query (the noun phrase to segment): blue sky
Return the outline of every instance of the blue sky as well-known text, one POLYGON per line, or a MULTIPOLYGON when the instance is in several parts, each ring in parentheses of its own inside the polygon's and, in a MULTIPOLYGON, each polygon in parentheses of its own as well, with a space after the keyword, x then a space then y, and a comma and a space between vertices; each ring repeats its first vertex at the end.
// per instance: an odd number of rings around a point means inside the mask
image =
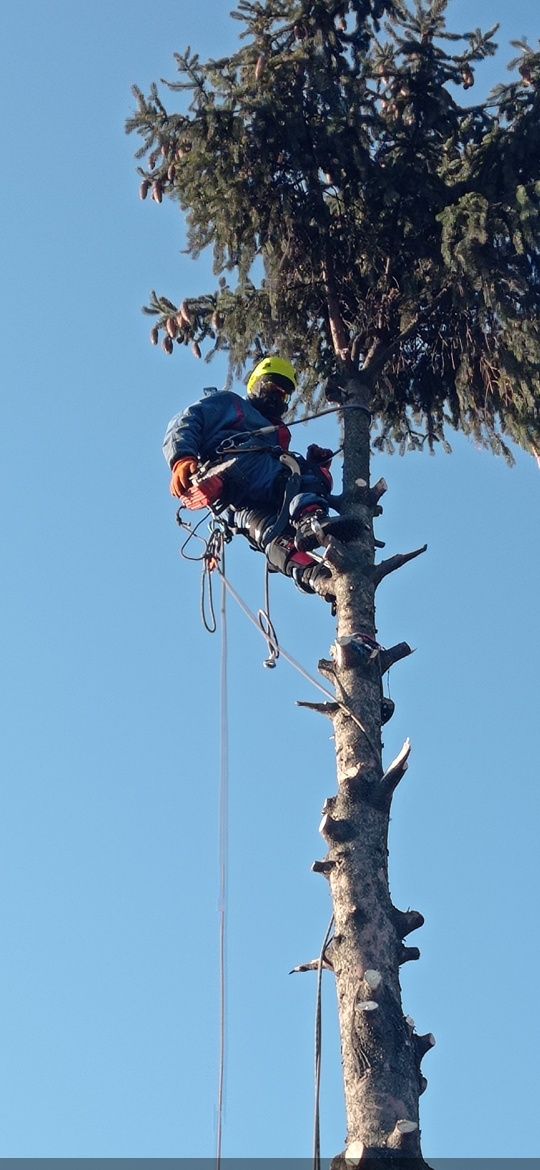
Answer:
MULTIPOLYGON (((150 348, 139 308, 153 286, 179 299, 208 287, 210 265, 183 257, 183 226, 173 206, 140 203, 125 119, 131 108, 130 85, 173 75, 172 53, 189 43, 209 56, 232 48, 239 27, 216 0, 81 4, 33 1, 1 8, 4 183, 2 187, 3 417, 0 497, 3 511, 1 813, 0 1156, 210 1156, 214 1151, 218 1037, 217 891, 219 641, 204 634, 198 618, 199 570, 182 562, 160 444, 168 417, 224 374, 181 353, 172 360, 150 348)), ((377 620, 383 644, 407 639, 418 651, 394 670, 390 688, 398 709, 385 734, 388 761, 408 734, 414 743, 410 769, 396 797, 391 832, 391 885, 396 905, 421 909, 427 925, 414 937, 423 959, 403 969, 404 1008, 439 1043, 423 1064, 430 1083, 421 1105, 425 1156, 537 1154, 538 821, 537 722, 539 472, 533 460, 517 452, 514 470, 456 437, 453 457, 376 458, 374 471, 390 483, 378 532, 391 553, 429 542, 429 553, 383 584, 377 620)), ((228 1059, 224 1151, 226 1155, 310 1155, 314 979, 286 972, 319 950, 330 912, 327 886, 309 868, 325 848, 317 832, 321 804, 337 783, 329 727, 293 704, 314 695, 284 662, 273 672, 263 670, 264 645, 240 613, 230 610, 231 799, 228 1059)), ((311 671, 334 637, 326 607, 280 580, 273 583, 273 614, 283 644, 311 671)), ((454 0, 449 7, 454 26, 503 22, 500 56, 481 70, 483 90, 504 76, 510 36, 540 35, 534 0, 467 4, 454 0)), ((341 1149, 345 1133, 333 989, 327 979, 322 1104, 322 1153, 341 1149)), ((229 575, 256 608, 262 596, 262 562, 238 542, 229 554, 229 575)), ((297 445, 336 439, 332 422, 297 428, 297 445)))

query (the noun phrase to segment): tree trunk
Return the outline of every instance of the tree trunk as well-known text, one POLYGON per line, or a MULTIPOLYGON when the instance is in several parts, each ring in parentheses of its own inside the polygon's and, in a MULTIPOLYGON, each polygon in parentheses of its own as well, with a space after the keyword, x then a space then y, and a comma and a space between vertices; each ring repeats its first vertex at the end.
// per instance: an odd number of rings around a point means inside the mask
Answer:
MULTIPOLYGON (((333 659, 319 664, 321 672, 336 685, 336 699, 350 710, 350 716, 340 707, 333 711, 339 794, 327 800, 320 829, 330 848, 322 870, 329 877, 335 917, 335 936, 331 962, 336 976, 347 1118, 347 1161, 350 1166, 369 1156, 421 1162, 418 1099, 425 1083, 420 1071, 420 1059, 434 1039, 414 1036, 414 1026, 402 1014, 399 963, 419 956, 416 948, 404 948, 402 938, 424 920, 416 911, 400 912, 393 907, 389 893, 387 841, 391 795, 407 765, 408 745, 385 776, 381 760, 381 709, 382 689, 380 656, 350 639, 359 633, 376 639, 373 517, 381 491, 369 489, 370 417, 366 410, 344 410, 344 502, 348 512, 353 511, 363 520, 363 534, 353 546, 329 548, 329 557, 342 565, 335 574, 338 632, 333 659)), ((356 378, 348 383, 348 402, 366 403, 367 391, 356 378)), ((395 659, 411 651, 403 643, 395 659)))

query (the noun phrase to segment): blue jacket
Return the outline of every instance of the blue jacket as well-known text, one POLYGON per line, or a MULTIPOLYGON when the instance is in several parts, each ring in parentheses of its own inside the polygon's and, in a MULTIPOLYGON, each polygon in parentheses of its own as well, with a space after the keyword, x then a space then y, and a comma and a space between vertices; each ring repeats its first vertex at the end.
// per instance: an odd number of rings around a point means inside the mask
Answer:
MULTIPOLYGON (((248 400, 231 391, 223 391, 201 400, 174 417, 168 425, 163 445, 164 455, 171 469, 178 460, 185 456, 192 455, 201 463, 215 459, 217 449, 223 440, 235 435, 243 434, 242 443, 246 437, 245 432, 251 432, 269 426, 269 420, 258 411, 248 400)), ((240 481, 234 503, 240 503, 244 497, 256 502, 268 501, 274 494, 278 477, 282 477, 283 468, 275 454, 258 451, 251 455, 247 453, 237 458, 240 481)), ((253 446, 263 446, 286 447, 283 434, 272 436, 253 436, 253 446)), ((279 430, 290 436, 284 425, 279 430)))

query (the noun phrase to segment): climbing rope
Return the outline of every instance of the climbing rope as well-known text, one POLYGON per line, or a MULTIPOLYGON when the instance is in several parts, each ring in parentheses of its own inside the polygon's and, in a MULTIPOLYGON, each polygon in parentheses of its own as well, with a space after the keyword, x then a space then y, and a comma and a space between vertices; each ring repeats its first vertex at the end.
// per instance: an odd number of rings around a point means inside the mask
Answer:
POLYGON ((180 548, 180 555, 186 560, 195 563, 203 561, 206 555, 208 543, 207 539, 199 534, 198 530, 205 521, 207 521, 211 514, 208 510, 197 523, 193 528, 188 521, 183 520, 180 515, 181 509, 179 508, 176 514, 176 520, 179 526, 187 531, 187 536, 180 548), (197 556, 191 556, 185 551, 193 538, 203 544, 203 552, 197 556))
MULTIPOLYGON (((244 439, 250 438, 254 435, 269 435, 278 431, 283 424, 288 428, 315 420, 327 415, 349 410, 359 410, 371 416, 371 411, 366 407, 360 404, 343 404, 338 406, 325 409, 317 413, 277 424, 270 424, 250 431, 242 432, 223 440, 216 449, 216 455, 231 455, 243 452, 241 448, 237 449, 238 443, 244 439)), ((255 450, 263 450, 267 448, 250 448, 250 455, 255 450)))
POLYGON ((219 803, 219 897, 218 904, 219 928, 220 1037, 217 1112, 216 1170, 221 1170, 226 1059, 226 1019, 227 997, 226 963, 227 925, 228 862, 229 782, 228 719, 228 674, 227 593, 222 581, 221 614, 220 716, 220 780, 219 803))
POLYGON ((320 1098, 322 1055, 322 984, 323 964, 326 951, 334 925, 334 915, 332 914, 323 942, 318 960, 317 977, 315 1027, 315 1091, 314 1114, 313 1149, 313 1170, 320 1170, 321 1165, 320 1144, 320 1098))
MULTIPOLYGON (((336 704, 357 725, 364 735, 376 759, 380 761, 379 754, 376 750, 368 733, 361 721, 347 705, 328 690, 313 676, 290 654, 285 650, 283 646, 279 645, 279 653, 301 676, 319 690, 331 703, 336 704)), ((218 565, 218 571, 226 588, 247 617, 255 627, 267 639, 267 635, 262 629, 259 620, 225 575, 222 569, 218 565)))
POLYGON ((277 636, 270 613, 270 604, 269 581, 270 574, 268 562, 265 558, 264 590, 265 594, 264 607, 259 608, 257 616, 259 626, 267 642, 268 652, 268 656, 263 665, 268 668, 275 668, 280 654, 280 649, 277 636))
MULTIPOLYGON (((222 583, 221 614, 220 723, 220 785, 219 808, 219 962, 220 997, 220 1041, 217 1114, 216 1170, 221 1170, 222 1160, 223 1120, 226 1062, 226 1019, 227 997, 226 963, 227 923, 229 770, 228 765, 228 686, 227 669, 228 647, 227 618, 227 591, 232 595, 252 622, 267 639, 272 660, 277 658, 281 652, 289 663, 325 694, 330 694, 291 656, 280 648, 269 613, 268 576, 265 583, 265 609, 259 611, 258 620, 228 580, 225 571, 224 549, 221 545, 219 571, 222 583), (267 623, 266 631, 262 627, 261 618, 263 612, 267 623)), ((324 958, 333 929, 334 918, 332 914, 322 945, 318 960, 315 1020, 314 1073, 315 1088, 313 1134, 313 1170, 321 1170, 320 1131, 320 1101, 322 1058, 322 979, 324 958)), ((275 660, 270 664, 275 667, 275 660)))
POLYGON ((188 536, 180 550, 185 559, 204 562, 201 589, 201 617, 206 630, 210 633, 216 633, 217 625, 213 597, 212 574, 215 569, 219 572, 226 587, 245 614, 266 640, 268 648, 268 657, 265 661, 264 665, 274 669, 280 654, 303 677, 319 690, 331 703, 336 703, 353 721, 363 733, 376 760, 381 763, 380 754, 376 749, 366 729, 360 720, 345 703, 324 687, 302 667, 300 663, 279 645, 277 635, 269 611, 269 585, 267 568, 265 580, 265 604, 256 617, 226 577, 222 568, 222 560, 225 543, 232 539, 223 520, 214 516, 210 522, 210 535, 207 540, 197 533, 201 520, 193 530, 181 517, 179 508, 176 517, 179 526, 188 529, 188 536), (205 550, 199 557, 188 557, 184 550, 194 536, 205 545, 205 550))
MULTIPOLYGON (((225 570, 225 535, 223 522, 213 519, 208 540, 199 535, 196 529, 191 530, 181 550, 186 559, 203 561, 203 577, 201 607, 205 628, 213 634, 217 628, 212 583, 213 573, 216 569, 221 578, 222 591, 221 596, 220 733, 219 830, 219 896, 218 900, 219 934, 219 1056, 217 1104, 216 1170, 222 1170, 222 1159, 226 1056, 227 973, 226 963, 227 941, 228 844, 229 799, 228 700, 227 661, 228 657, 227 594, 231 595, 250 621, 266 640, 269 654, 264 665, 274 668, 280 655, 305 679, 353 719, 365 736, 372 750, 377 755, 370 738, 362 723, 347 706, 324 687, 290 654, 280 645, 270 613, 269 570, 266 564, 264 605, 256 616, 228 579, 225 570), (184 550, 193 536, 204 544, 204 553, 197 557, 187 557, 184 550)), ((334 923, 332 914, 318 958, 315 1019, 314 1074, 313 1170, 321 1170, 320 1129, 320 1101, 322 1058, 322 977, 324 960, 334 923)))
MULTIPOLYGON (((217 623, 213 593, 213 571, 218 570, 222 584, 221 607, 220 726, 219 838, 219 1050, 216 1139, 216 1170, 221 1170, 222 1160, 226 1056, 227 971, 226 967, 227 937, 228 847, 229 796, 227 592, 231 595, 248 618, 267 641, 268 656, 263 665, 274 668, 280 655, 303 677, 333 703, 337 704, 358 726, 365 736, 376 758, 377 754, 365 728, 352 711, 306 671, 296 659, 280 646, 270 613, 269 568, 266 562, 264 607, 254 614, 226 577, 224 545, 230 538, 224 523, 214 516, 210 522, 210 535, 207 540, 197 531, 212 513, 207 512, 194 527, 182 519, 179 508, 176 516, 177 522, 188 534, 180 549, 183 559, 203 563, 201 589, 201 618, 208 633, 216 633, 217 623), (186 550, 194 538, 204 546, 200 555, 190 556, 186 550)), ((335 920, 332 915, 323 943, 318 962, 315 1025, 315 1087, 313 1149, 313 1170, 321 1170, 320 1139, 320 1099, 322 1044, 322 975, 324 958, 335 920)), ((330 408, 309 417, 290 421, 291 426, 346 409, 358 409, 371 413, 364 407, 357 404, 330 408)), ((267 434, 280 429, 272 425, 251 433, 267 434)), ((226 440, 218 451, 223 454, 228 449, 226 440)), ((243 436, 238 434, 233 441, 237 443, 243 436)))

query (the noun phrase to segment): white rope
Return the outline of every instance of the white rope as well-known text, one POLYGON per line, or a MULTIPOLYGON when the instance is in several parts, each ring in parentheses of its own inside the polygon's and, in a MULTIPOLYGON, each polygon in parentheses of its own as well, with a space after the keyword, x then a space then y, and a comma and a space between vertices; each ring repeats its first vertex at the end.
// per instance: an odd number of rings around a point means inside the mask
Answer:
MULTIPOLYGON (((282 657, 303 677, 321 692, 331 702, 338 705, 356 724, 365 736, 377 760, 379 760, 379 754, 375 749, 365 728, 358 717, 335 694, 328 690, 313 676, 291 655, 284 649, 281 643, 276 648, 282 657)), ((272 645, 271 638, 261 627, 261 623, 227 578, 222 568, 217 569, 222 577, 222 582, 242 610, 263 637, 272 645)))
POLYGON ((323 965, 325 954, 334 924, 334 915, 332 914, 324 939, 319 956, 317 970, 316 1009, 315 1022, 315 1064, 314 1068, 315 1082, 314 1121, 313 1144, 313 1170, 321 1170, 320 1135, 320 1098, 322 1059, 322 981, 323 965))
POLYGON ((220 706, 220 778, 219 801, 219 899, 218 903, 219 925, 220 1036, 217 1116, 216 1170, 221 1170, 226 1059, 226 1018, 227 996, 226 964, 227 924, 229 792, 228 708, 228 693, 227 660, 228 654, 226 592, 225 583, 223 578, 221 606, 221 635, 220 706))

